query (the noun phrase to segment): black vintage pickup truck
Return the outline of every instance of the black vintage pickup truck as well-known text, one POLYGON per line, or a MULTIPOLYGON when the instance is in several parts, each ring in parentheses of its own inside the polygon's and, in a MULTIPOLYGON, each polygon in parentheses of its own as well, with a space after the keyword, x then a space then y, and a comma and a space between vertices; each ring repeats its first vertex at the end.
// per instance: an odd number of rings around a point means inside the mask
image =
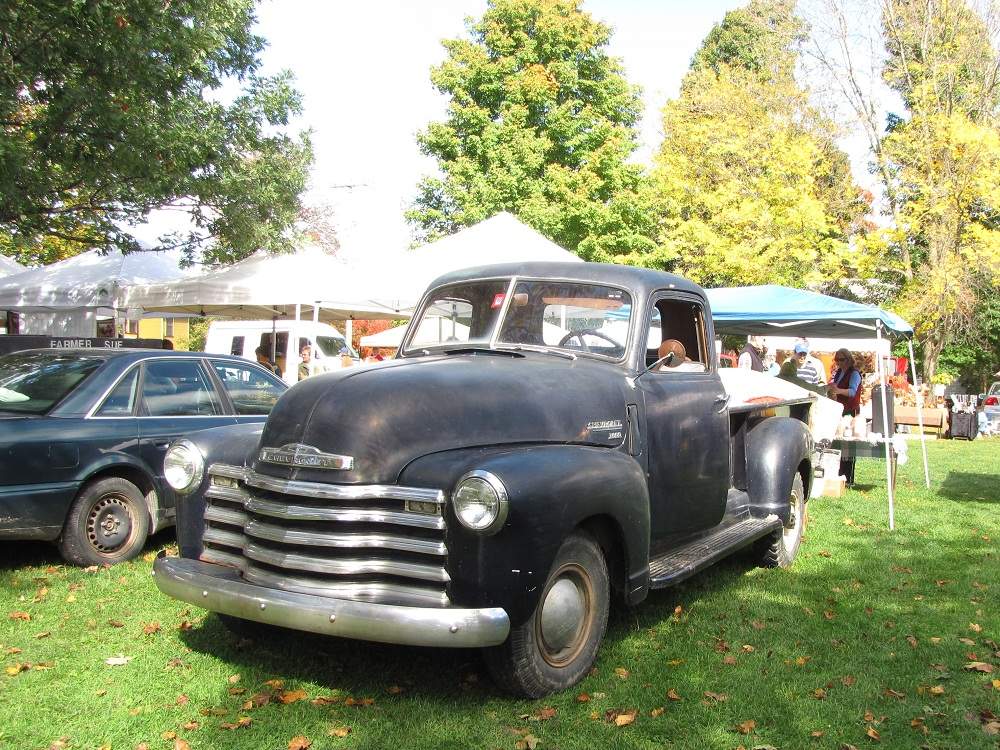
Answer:
POLYGON ((167 454, 168 476, 183 497, 177 511, 180 558, 160 557, 153 569, 162 592, 217 612, 234 630, 250 621, 351 638, 436 647, 482 647, 493 678, 513 692, 535 697, 573 685, 589 671, 604 635, 612 598, 635 606, 653 589, 670 586, 738 549, 751 547, 762 565, 789 566, 799 546, 812 470, 807 398, 768 403, 731 403, 718 369, 710 310, 703 289, 675 275, 604 264, 527 263, 468 269, 439 278, 420 302, 397 359, 304 380, 282 396, 263 426, 214 429, 175 444, 167 454))

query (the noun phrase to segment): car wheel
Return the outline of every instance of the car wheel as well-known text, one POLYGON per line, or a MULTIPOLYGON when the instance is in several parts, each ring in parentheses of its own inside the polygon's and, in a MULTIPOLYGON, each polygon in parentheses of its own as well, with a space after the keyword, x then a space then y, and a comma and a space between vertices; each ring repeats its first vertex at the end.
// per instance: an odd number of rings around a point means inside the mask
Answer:
POLYGON ((139 554, 145 544, 149 529, 149 514, 141 491, 133 483, 118 477, 109 477, 87 484, 73 502, 58 543, 61 554, 69 562, 80 565, 116 564, 133 558, 139 554))
POLYGON ((485 662, 495 681, 508 692, 535 698, 571 687, 586 676, 594 662, 607 627, 610 598, 610 586, 607 565, 599 545, 588 533, 576 532, 565 541, 557 555, 534 612, 526 622, 513 628, 504 644, 484 650, 485 662))
POLYGON ((801 476, 796 472, 789 497, 789 519, 782 529, 776 531, 759 542, 757 548, 758 563, 763 567, 789 567, 794 560, 801 542, 807 516, 807 508, 801 476))

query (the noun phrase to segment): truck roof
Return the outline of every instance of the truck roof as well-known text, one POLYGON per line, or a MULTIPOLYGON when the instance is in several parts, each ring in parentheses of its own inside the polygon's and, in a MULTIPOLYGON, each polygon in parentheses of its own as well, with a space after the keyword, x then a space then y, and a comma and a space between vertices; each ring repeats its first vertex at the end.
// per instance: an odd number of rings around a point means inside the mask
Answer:
POLYGON ((468 268, 450 272, 439 277, 432 282, 431 287, 473 279, 518 276, 537 278, 557 278, 610 284, 627 288, 640 298, 656 289, 672 288, 693 293, 704 297, 704 292, 700 286, 680 276, 652 269, 606 263, 542 262, 523 262, 487 265, 468 268))

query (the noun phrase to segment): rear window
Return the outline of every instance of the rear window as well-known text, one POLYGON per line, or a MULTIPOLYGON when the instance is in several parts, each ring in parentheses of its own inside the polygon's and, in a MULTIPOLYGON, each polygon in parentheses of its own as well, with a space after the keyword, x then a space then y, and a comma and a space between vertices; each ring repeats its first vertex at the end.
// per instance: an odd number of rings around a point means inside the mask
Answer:
POLYGON ((49 352, 22 352, 0 357, 0 411, 9 413, 40 414, 46 413, 85 380, 105 362, 103 357, 86 354, 49 352))

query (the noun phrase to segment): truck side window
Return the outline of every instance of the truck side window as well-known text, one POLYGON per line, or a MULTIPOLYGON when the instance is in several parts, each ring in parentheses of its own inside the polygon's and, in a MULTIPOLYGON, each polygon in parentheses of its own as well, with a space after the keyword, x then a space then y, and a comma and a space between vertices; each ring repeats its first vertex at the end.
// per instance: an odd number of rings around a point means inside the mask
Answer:
POLYGON ((647 344, 647 363, 666 357, 670 358, 657 368, 663 372, 707 372, 710 368, 704 314, 701 304, 683 299, 664 298, 656 302, 652 317, 647 344))

